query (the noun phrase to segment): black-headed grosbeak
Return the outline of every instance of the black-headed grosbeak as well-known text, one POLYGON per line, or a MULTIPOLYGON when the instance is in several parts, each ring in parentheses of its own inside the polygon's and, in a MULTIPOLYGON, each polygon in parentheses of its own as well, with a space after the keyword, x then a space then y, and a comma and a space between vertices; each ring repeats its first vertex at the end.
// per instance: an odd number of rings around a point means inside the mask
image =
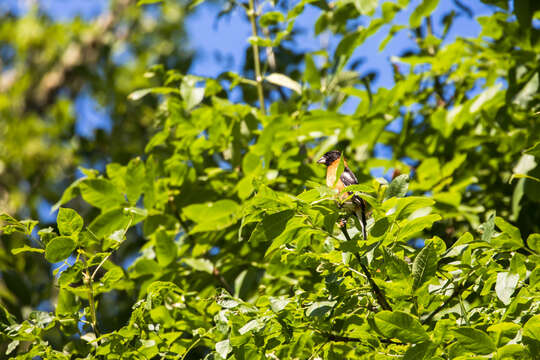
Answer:
MULTIPOLYGON (((336 189, 341 194, 345 187, 359 183, 354 173, 350 170, 344 158, 344 169, 337 182, 336 179, 341 156, 340 152, 335 149, 324 154, 316 163, 327 165, 326 182, 327 186, 336 189)), ((362 198, 350 192, 342 193, 340 200, 342 200, 341 206, 342 206, 348 211, 356 215, 362 228, 363 239, 367 241, 366 216, 366 212, 367 208, 366 203, 362 198)))

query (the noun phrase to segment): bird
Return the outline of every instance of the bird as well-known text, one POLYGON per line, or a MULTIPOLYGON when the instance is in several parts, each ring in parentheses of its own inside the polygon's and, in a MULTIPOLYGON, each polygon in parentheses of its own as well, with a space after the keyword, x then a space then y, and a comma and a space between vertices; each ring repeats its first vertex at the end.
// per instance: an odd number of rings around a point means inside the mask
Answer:
MULTIPOLYGON (((326 178, 326 185, 331 188, 336 189, 341 194, 345 187, 352 185, 358 184, 358 180, 347 164, 344 157, 343 163, 345 168, 336 182, 338 168, 340 163, 341 156, 341 152, 337 150, 333 150, 325 153, 317 162, 318 164, 322 164, 327 167, 326 178)), ((351 192, 347 192, 339 196, 342 203, 339 205, 343 207, 349 212, 353 213, 358 219, 362 228, 362 235, 364 240, 367 240, 366 215, 367 206, 364 200, 351 192)))

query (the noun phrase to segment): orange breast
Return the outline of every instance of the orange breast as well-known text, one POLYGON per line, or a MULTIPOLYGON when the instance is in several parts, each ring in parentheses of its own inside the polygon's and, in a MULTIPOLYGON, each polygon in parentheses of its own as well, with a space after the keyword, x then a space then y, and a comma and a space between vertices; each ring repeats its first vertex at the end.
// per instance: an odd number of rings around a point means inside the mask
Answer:
MULTIPOLYGON (((337 179, 337 183, 336 180, 337 175, 338 177, 337 171, 339 164, 340 160, 338 159, 331 164, 327 167, 327 173, 326 182, 327 186, 336 189, 340 192, 345 188, 345 186, 341 180, 342 179, 337 179)), ((347 166, 346 162, 345 161, 345 166, 347 166)), ((345 195, 344 193, 345 197, 347 197, 346 193, 345 195)))

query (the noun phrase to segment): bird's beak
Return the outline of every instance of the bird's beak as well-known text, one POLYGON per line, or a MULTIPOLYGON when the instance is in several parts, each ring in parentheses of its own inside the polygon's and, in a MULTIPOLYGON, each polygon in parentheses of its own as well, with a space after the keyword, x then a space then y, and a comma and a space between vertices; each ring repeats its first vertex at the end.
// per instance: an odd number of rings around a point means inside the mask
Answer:
POLYGON ((326 162, 326 160, 324 156, 320 158, 317 162, 319 164, 325 164, 326 162))

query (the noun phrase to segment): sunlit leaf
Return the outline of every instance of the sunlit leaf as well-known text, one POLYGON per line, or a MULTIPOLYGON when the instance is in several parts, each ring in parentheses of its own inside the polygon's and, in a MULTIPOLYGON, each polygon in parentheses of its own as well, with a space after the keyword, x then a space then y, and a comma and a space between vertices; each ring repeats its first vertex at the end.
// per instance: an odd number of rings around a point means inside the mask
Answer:
POLYGON ((45 252, 45 257, 49 262, 54 263, 64 260, 71 254, 76 247, 76 243, 71 237, 65 236, 60 236, 51 240, 47 245, 45 252))
POLYGON ((290 89, 300 94, 301 94, 302 90, 301 85, 287 76, 283 74, 277 73, 273 73, 265 77, 265 81, 266 80, 271 83, 276 85, 285 87, 290 89))
POLYGON ((489 336, 483 331, 471 328, 464 327, 454 330, 454 333, 459 344, 462 347, 477 354, 489 354, 496 350, 496 348, 493 342, 489 336))
POLYGON ((125 198, 117 189, 112 182, 104 179, 87 179, 80 183, 79 187, 80 189, 82 198, 90 204, 98 208, 107 209, 113 208, 125 202, 125 198))
POLYGON ((428 243, 419 253, 415 258, 412 266, 413 284, 413 290, 417 289, 431 277, 434 276, 437 269, 437 255, 432 243, 428 243))
POLYGON ((69 236, 78 234, 81 231, 84 224, 82 218, 75 210, 67 208, 60 208, 58 213, 57 220, 58 228, 61 235, 69 236))
POLYGON ((510 304, 512 294, 514 293, 516 287, 519 280, 519 275, 517 274, 506 272, 501 272, 497 274, 497 280, 495 288, 496 293, 498 298, 506 305, 510 304))
POLYGON ((438 4, 439 0, 422 0, 422 4, 418 5, 411 15, 409 19, 409 24, 411 28, 416 28, 420 26, 422 20, 428 16, 434 11, 438 4))

